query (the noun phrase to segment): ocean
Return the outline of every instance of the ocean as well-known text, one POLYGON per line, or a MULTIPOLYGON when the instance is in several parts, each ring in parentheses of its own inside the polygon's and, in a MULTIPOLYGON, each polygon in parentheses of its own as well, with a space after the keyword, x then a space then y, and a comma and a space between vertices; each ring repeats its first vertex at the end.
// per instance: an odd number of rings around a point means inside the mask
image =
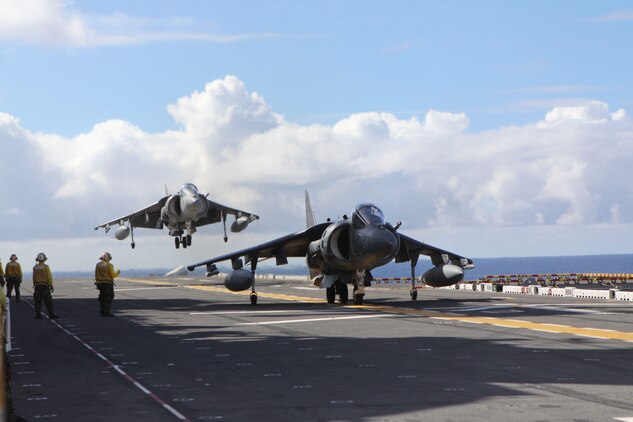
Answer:
MULTIPOLYGON (((603 255, 531 257, 481 258, 474 258, 475 268, 466 272, 465 280, 475 280, 486 275, 583 273, 633 273, 633 254, 623 254, 621 255, 603 255)), ((405 277, 410 277, 410 268, 408 263, 391 263, 371 271, 374 278, 405 277)), ((260 265, 257 272, 272 274, 283 274, 304 275, 308 272, 300 260, 294 260, 290 265, 280 266, 260 265)), ((139 277, 148 276, 162 276, 172 268, 132 269, 122 268, 122 275, 139 277)), ((95 273, 87 272, 62 272, 53 275, 61 278, 86 277, 92 277, 95 273)), ((419 276, 431 267, 430 260, 420 259, 416 269, 416 275, 419 276)), ((230 271, 230 264, 218 265, 220 271, 230 271)), ((196 271, 198 275, 203 274, 205 270, 201 268, 196 271)))
MULTIPOLYGON (((490 258, 473 258, 475 268, 465 272, 465 280, 475 280, 486 275, 535 274, 587 273, 633 273, 633 254, 623 254, 621 255, 597 255, 573 256, 525 257, 490 258)), ((409 277, 410 269, 407 263, 403 264, 390 264, 384 267, 372 271, 373 277, 409 277)), ((430 262, 420 261, 416 270, 417 275, 422 274, 426 269, 431 267, 430 262)))

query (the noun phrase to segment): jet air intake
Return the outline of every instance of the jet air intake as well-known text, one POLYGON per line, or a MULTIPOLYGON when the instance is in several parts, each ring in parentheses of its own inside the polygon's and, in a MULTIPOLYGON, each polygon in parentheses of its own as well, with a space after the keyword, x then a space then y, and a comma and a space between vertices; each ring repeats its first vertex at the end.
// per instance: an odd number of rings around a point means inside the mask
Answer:
POLYGON ((458 266, 450 264, 446 264, 433 267, 427 271, 420 277, 420 281, 432 287, 443 287, 452 285, 463 281, 464 275, 464 270, 458 266))
POLYGON ((251 271, 242 269, 237 269, 227 274, 224 283, 225 287, 229 290, 234 292, 247 290, 253 285, 254 277, 253 273, 251 271))

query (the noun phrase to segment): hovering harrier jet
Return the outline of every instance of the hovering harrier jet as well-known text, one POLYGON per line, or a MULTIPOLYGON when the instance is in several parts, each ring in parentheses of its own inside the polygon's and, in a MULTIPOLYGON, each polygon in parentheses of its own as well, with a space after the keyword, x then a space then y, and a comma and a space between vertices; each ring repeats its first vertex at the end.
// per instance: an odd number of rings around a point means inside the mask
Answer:
POLYGON ((257 215, 225 206, 207 199, 207 195, 200 194, 196 186, 188 182, 181 187, 178 193, 173 195, 167 194, 157 202, 140 210, 97 226, 95 229, 104 228, 106 233, 114 226, 118 226, 115 232, 115 237, 121 241, 131 235, 131 247, 135 248, 134 237, 133 233, 135 228, 144 228, 159 229, 168 228, 170 236, 175 236, 175 248, 191 246, 192 242, 192 234, 196 232, 196 228, 204 225, 222 222, 224 226, 224 242, 228 240, 226 232, 226 219, 229 214, 236 217, 230 228, 232 232, 239 232, 243 230, 253 221, 259 219, 257 215))

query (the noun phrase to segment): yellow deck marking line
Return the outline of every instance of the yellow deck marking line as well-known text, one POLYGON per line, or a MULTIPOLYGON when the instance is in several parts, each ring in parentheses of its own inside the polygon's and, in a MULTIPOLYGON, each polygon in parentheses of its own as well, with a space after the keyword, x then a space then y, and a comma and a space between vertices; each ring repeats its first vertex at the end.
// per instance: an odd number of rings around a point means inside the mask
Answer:
MULTIPOLYGON (((420 316, 435 319, 454 321, 476 324, 484 324, 501 327, 554 333, 569 334, 600 339, 633 342, 633 332, 624 332, 605 329, 576 327, 558 324, 540 323, 522 320, 472 316, 440 312, 428 310, 420 310, 393 306, 365 304, 366 305, 344 305, 348 308, 352 308, 415 316, 420 316)), ((325 304, 323 299, 280 294, 258 292, 258 296, 275 299, 313 303, 325 304)), ((182 286, 193 289, 246 296, 250 295, 250 291, 232 292, 220 287, 200 286, 182 286)))
MULTIPOLYGON (((270 293, 265 293, 257 292, 258 296, 263 297, 283 300, 303 302, 316 303, 324 303, 323 299, 304 297, 290 295, 270 293)), ((196 286, 191 285, 187 286, 183 286, 183 287, 192 289, 215 292, 227 294, 239 295, 246 296, 250 296, 251 291, 246 291, 234 292, 227 289, 223 287, 201 286, 196 286)))
POLYGON ((150 284, 157 285, 161 285, 178 286, 178 285, 172 282, 155 281, 151 280, 130 279, 130 278, 119 277, 114 280, 115 281, 124 281, 133 283, 150 284))

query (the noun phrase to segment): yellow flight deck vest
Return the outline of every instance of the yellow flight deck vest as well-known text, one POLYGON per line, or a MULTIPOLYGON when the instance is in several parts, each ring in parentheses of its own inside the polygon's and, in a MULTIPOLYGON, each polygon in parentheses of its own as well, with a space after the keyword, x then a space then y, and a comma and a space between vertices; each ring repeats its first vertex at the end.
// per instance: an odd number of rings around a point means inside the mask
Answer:
POLYGON ((47 264, 41 263, 37 263, 33 268, 33 281, 34 285, 47 285, 53 286, 53 280, 50 268, 47 264))
POLYGON ((116 272, 115 273, 113 265, 109 262, 101 261, 96 264, 95 271, 95 279, 97 283, 113 283, 115 278, 120 274, 116 272))
POLYGON ((18 262, 16 262, 11 261, 6 264, 5 273, 5 277, 16 277, 21 281, 22 277, 22 273, 21 266, 18 262))

